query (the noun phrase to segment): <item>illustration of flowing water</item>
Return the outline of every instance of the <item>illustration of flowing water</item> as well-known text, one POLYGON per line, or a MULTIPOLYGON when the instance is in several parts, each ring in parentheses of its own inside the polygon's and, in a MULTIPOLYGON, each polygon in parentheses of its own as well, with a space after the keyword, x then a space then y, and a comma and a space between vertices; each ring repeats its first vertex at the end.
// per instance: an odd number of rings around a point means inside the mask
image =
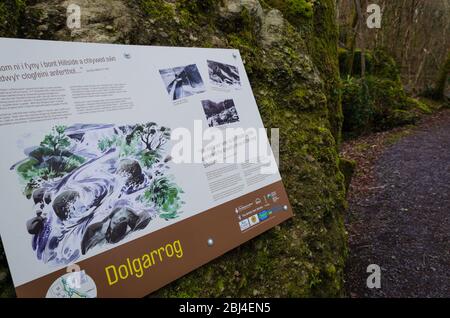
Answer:
POLYGON ((169 157, 164 155, 164 146, 170 137, 170 129, 152 123, 129 126, 99 125, 75 125, 70 127, 56 126, 43 140, 39 146, 25 150, 28 158, 14 165, 11 169, 17 171, 25 185, 24 193, 33 203, 33 216, 27 223, 28 232, 32 235, 32 246, 38 258, 44 262, 55 265, 63 265, 71 263, 97 245, 116 244, 133 232, 146 228, 155 217, 169 219, 177 217, 182 204, 181 197, 182 191, 167 174, 169 157))

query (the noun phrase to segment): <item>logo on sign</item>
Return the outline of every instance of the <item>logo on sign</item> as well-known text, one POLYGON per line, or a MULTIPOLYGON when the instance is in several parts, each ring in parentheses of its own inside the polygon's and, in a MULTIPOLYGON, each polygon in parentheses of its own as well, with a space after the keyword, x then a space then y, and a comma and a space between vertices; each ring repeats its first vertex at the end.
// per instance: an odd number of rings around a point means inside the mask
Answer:
POLYGON ((249 222, 250 226, 253 226, 259 223, 260 221, 257 215, 254 215, 249 218, 249 222))
POLYGON ((247 219, 244 220, 240 222, 239 221, 239 225, 242 232, 243 231, 249 228, 250 226, 249 220, 247 219))
POLYGON ((258 217, 260 221, 262 221, 266 220, 269 216, 269 211, 267 210, 265 210, 263 211, 259 213, 258 212, 258 217))

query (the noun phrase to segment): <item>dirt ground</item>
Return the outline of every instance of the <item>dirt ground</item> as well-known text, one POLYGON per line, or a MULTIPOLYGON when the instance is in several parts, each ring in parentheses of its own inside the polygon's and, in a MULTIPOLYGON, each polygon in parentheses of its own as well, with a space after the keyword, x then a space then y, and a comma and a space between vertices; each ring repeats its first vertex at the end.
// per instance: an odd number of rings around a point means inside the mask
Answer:
POLYGON ((359 165, 350 188, 347 221, 350 244, 350 252, 346 274, 346 286, 349 297, 450 297, 450 109, 425 118, 417 127, 400 128, 389 132, 376 134, 347 143, 343 147, 342 152, 343 156, 357 161, 359 165), (368 264, 378 264, 381 268, 381 289, 368 289, 365 281, 369 275, 366 271, 368 264))

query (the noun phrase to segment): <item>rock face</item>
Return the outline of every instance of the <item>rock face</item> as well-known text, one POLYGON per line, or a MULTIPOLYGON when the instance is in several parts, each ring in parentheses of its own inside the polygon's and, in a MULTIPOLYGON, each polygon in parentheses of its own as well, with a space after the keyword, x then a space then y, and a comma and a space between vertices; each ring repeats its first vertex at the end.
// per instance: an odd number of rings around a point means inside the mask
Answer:
MULTIPOLYGON (((106 42, 126 44, 238 48, 241 52, 264 123, 266 127, 280 128, 280 170, 295 213, 294 218, 158 291, 157 296, 194 296, 198 297, 221 296, 286 296, 341 296, 343 292, 343 270, 346 253, 346 237, 343 221, 345 202, 344 178, 340 171, 337 150, 342 124, 342 117, 338 81, 337 34, 335 0, 314 1, 313 15, 292 15, 285 6, 278 6, 282 1, 187 0, 77 1, 82 7, 82 30, 72 31, 65 27, 67 1, 47 1, 34 1, 24 9, 21 17, 27 22, 17 36, 45 39, 106 42)), ((124 229, 118 213, 115 227, 110 230, 111 239, 120 236, 124 229)), ((108 229, 100 225, 91 231, 93 236, 108 229)))
POLYGON ((279 42, 282 38, 282 34, 284 22, 285 21, 281 12, 276 9, 271 9, 264 18, 262 27, 261 34, 262 41, 265 46, 270 46, 275 43, 279 42))
POLYGON ((73 205, 75 202, 79 197, 79 193, 76 191, 65 191, 56 197, 54 201, 52 206, 56 215, 62 220, 66 220, 69 216, 73 205))
POLYGON ((44 199, 45 189, 41 188, 36 190, 35 190, 32 195, 34 203, 36 204, 44 202, 44 199))
POLYGON ((74 1, 56 1, 58 0, 46 1, 39 0, 33 1, 33 5, 26 6, 25 11, 25 23, 31 27, 26 29, 26 36, 34 38, 42 38, 60 40, 75 40, 89 42, 107 43, 122 42, 127 42, 128 35, 132 30, 133 18, 125 1, 115 0, 81 0, 74 2, 81 8, 81 28, 77 29, 71 29, 66 28, 68 6, 74 1))
POLYGON ((219 9, 221 16, 228 19, 235 15, 240 16, 243 10, 247 10, 249 14, 255 17, 260 21, 263 19, 264 13, 261 5, 258 0, 225 0, 222 5, 219 9))

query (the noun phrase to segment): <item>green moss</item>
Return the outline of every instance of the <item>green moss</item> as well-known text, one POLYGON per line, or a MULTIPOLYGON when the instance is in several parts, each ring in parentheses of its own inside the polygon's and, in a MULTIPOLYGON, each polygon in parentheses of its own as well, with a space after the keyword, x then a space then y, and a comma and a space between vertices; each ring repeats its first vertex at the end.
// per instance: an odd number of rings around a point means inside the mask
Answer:
POLYGON ((343 103, 344 117, 344 125, 343 129, 346 137, 354 137, 369 132, 386 130, 398 126, 415 123, 418 118, 418 111, 427 113, 431 111, 427 105, 407 96, 399 82, 368 75, 365 81, 351 77, 342 80, 343 103))
POLYGON ((431 112, 435 112, 444 109, 442 108, 446 108, 450 107, 450 102, 448 101, 442 100, 438 100, 422 96, 415 100, 426 105, 431 111, 431 112))
POLYGON ((287 96, 286 100, 287 104, 293 108, 300 109, 315 109, 319 108, 326 112, 327 99, 324 93, 319 91, 319 92, 315 91, 302 87, 298 87, 293 90, 292 93, 287 96))
MULTIPOLYGON (((324 37, 321 55, 325 61, 320 67, 325 83, 317 79, 317 69, 313 63, 304 57, 307 47, 304 37, 295 28, 286 24, 281 44, 267 51, 261 45, 257 34, 258 20, 245 9, 238 15, 225 20, 203 10, 182 10, 193 21, 201 21, 208 24, 199 34, 209 35, 213 34, 221 38, 227 46, 240 50, 266 127, 280 127, 281 141, 281 165, 280 170, 296 215, 294 219, 249 242, 159 291, 158 296, 193 296, 197 297, 222 296, 331 296, 342 295, 344 259, 346 255, 345 232, 341 213, 345 207, 344 179, 339 170, 335 139, 332 132, 331 116, 336 134, 339 130, 339 122, 335 116, 340 110, 339 91, 335 85, 339 76, 337 64, 337 45, 328 44, 327 34, 317 36, 324 37), (267 274, 278 279, 268 280, 267 274)), ((173 38, 171 33, 169 38, 163 41, 186 45, 185 39, 173 38)), ((209 46, 211 41, 205 35, 195 45, 209 46)), ((333 41, 337 33, 330 24, 329 29, 333 41)), ((330 12, 329 20, 333 14, 334 5, 329 0, 330 12)), ((181 8, 175 8, 175 14, 180 18, 181 8)), ((194 22, 189 28, 196 30, 200 27, 194 22)), ((157 42, 161 41, 161 37, 157 36, 157 42)), ((322 12, 329 12, 324 7, 322 12)))
POLYGON ((341 101, 341 96, 339 88, 340 82, 338 56, 338 29, 336 19, 336 12, 335 1, 331 0, 321 0, 314 3, 314 9, 313 22, 310 29, 306 28, 300 30, 305 36, 309 52, 315 65, 319 71, 324 80, 324 91, 327 98, 327 105, 331 131, 336 140, 336 146, 338 147, 341 140, 341 136, 343 116, 341 101))
MULTIPOLYGON (((315 1, 312 13, 302 5, 313 1, 286 2, 293 6, 283 11, 292 23, 284 23, 280 42, 268 48, 260 40, 260 22, 257 17, 245 9, 238 13, 223 17, 216 7, 202 6, 199 1, 178 1, 172 4, 159 0, 138 0, 139 23, 129 42, 133 44, 210 47, 217 46, 215 38, 220 39, 220 46, 239 49, 247 71, 265 127, 280 128, 280 171, 293 208, 294 218, 235 249, 156 292, 154 296, 179 297, 209 297, 214 296, 257 297, 330 297, 343 295, 343 272, 347 250, 343 213, 346 207, 344 177, 340 169, 340 162, 337 151, 342 123, 342 115, 338 66, 336 13, 334 0, 315 1), (290 15, 294 13, 302 18, 294 19, 290 15)), ((269 10, 273 1, 264 1, 263 6, 269 10)))
POLYGON ((265 0, 266 3, 272 7, 280 10, 289 22, 296 26, 302 23, 302 21, 312 18, 314 11, 314 0, 265 0))
POLYGON ((372 58, 370 59, 371 63, 371 74, 380 78, 388 79, 395 82, 401 83, 400 74, 400 70, 395 60, 388 54, 382 50, 377 50, 372 53, 372 58))
MULTIPOLYGON (((388 146, 392 145, 396 143, 403 138, 411 134, 412 131, 407 125, 406 129, 403 129, 396 132, 390 133, 384 142, 384 145, 388 146)), ((412 124, 411 127, 413 127, 412 124)))
POLYGON ((414 124, 416 123, 418 119, 418 115, 415 113, 411 111, 404 110, 398 109, 396 109, 391 112, 387 118, 387 123, 393 123, 390 125, 395 126, 401 126, 405 125, 414 124))
POLYGON ((3 248, 2 242, 0 240, 0 298, 8 298, 15 297, 15 293, 10 273, 9 272, 7 265, 6 258, 3 248))
POLYGON ((313 14, 313 1, 303 0, 288 0, 286 1, 285 1, 287 5, 287 11, 288 15, 286 16, 293 18, 297 18, 302 17, 311 18, 313 14))
POLYGON ((142 4, 143 12, 152 18, 173 18, 175 17, 174 12, 174 6, 173 6, 166 2, 161 0, 144 0, 146 1, 142 1, 142 4))
POLYGON ((339 158, 339 167, 344 177, 345 183, 345 187, 347 193, 348 191, 351 183, 352 177, 355 171, 356 167, 356 161, 343 158, 339 158))
MULTIPOLYGON (((337 30, 334 18, 334 0, 319 2, 312 16, 302 16, 301 21, 307 21, 308 27, 302 30, 287 23, 284 28, 281 42, 269 49, 263 47, 258 35, 259 19, 246 9, 225 19, 214 10, 209 11, 195 6, 175 5, 172 10, 163 14, 146 9, 148 20, 156 20, 169 36, 161 37, 158 31, 144 31, 145 37, 139 40, 139 44, 165 44, 205 46, 209 48, 213 36, 220 38, 224 46, 240 50, 265 126, 280 128, 281 172, 295 215, 293 219, 228 253, 157 292, 157 296, 176 297, 247 296, 341 296, 343 292, 343 271, 346 254, 346 238, 342 214, 345 208, 345 196, 344 177, 340 171, 335 137, 339 138, 342 117, 340 104, 339 77, 337 54, 337 30), (199 39, 195 43, 182 35, 185 30, 194 34, 199 39), (172 33, 173 23, 179 26, 176 33, 172 33), (315 54, 312 61, 307 56, 311 51, 315 54), (313 43, 308 45, 308 37, 313 43)), ((264 1, 263 6, 269 10, 272 1, 264 1)), ((155 2, 146 0, 142 5, 147 6, 155 2)))
POLYGON ((418 113, 429 114, 433 111, 428 105, 416 99, 407 96, 403 88, 400 78, 400 74, 397 65, 393 59, 383 51, 379 50, 366 53, 366 81, 359 78, 361 70, 360 69, 361 53, 358 49, 355 53, 355 61, 353 69, 350 71, 346 69, 346 62, 349 56, 349 51, 340 48, 339 52, 340 68, 342 79, 343 105, 344 113, 344 125, 343 130, 347 138, 370 132, 384 130, 403 125, 414 123, 418 117, 418 113))
MULTIPOLYGON (((365 57, 366 63, 366 74, 385 79, 388 79, 400 83, 400 72, 394 59, 381 49, 376 51, 366 51, 365 57)), ((339 48, 339 66, 342 79, 348 76, 359 77, 361 74, 361 52, 359 49, 355 50, 354 55, 353 69, 348 71, 348 64, 347 62, 350 56, 350 52, 347 49, 339 48)))
POLYGON ((431 107, 425 103, 417 99, 411 97, 407 97, 405 101, 409 104, 411 109, 416 109, 423 113, 424 114, 429 114, 433 113, 433 111, 431 107))
POLYGON ((20 23, 25 7, 26 0, 3 0, 0 4, 0 37, 13 37, 17 36, 20 30, 20 23))
POLYGON ((437 100, 442 100, 444 97, 444 92, 446 85, 450 85, 450 51, 445 62, 441 68, 434 90, 432 97, 437 100))

